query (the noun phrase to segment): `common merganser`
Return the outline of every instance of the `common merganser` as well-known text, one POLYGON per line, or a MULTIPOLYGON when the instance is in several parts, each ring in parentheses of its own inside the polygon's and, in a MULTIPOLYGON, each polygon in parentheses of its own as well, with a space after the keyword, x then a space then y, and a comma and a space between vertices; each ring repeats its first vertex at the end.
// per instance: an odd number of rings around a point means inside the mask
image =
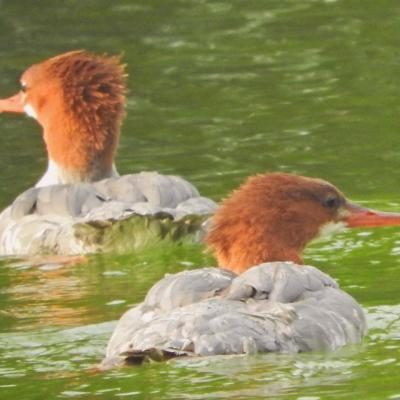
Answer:
POLYGON ((338 189, 326 181, 282 173, 271 173, 252 177, 222 203, 214 216, 206 240, 216 257, 221 268, 205 268, 168 275, 152 287, 141 304, 126 312, 119 321, 108 344, 102 368, 139 363, 145 360, 162 360, 179 356, 201 356, 269 352, 301 352, 313 350, 334 350, 347 344, 359 342, 367 330, 363 310, 351 296, 342 291, 334 280, 314 267, 303 265, 302 252, 308 242, 322 234, 347 227, 353 228, 400 225, 400 213, 386 213, 362 208, 348 201, 338 189))
POLYGON ((72 51, 52 58, 28 68, 21 77, 21 90, 15 95, 7 99, 0 100, 0 112, 24 112, 38 121, 42 128, 48 155, 48 167, 46 172, 33 188, 23 193, 0 216, 0 254, 33 254, 44 253, 72 254, 112 250, 125 250, 139 247, 153 240, 159 240, 166 236, 177 238, 186 233, 194 233, 201 229, 202 218, 192 217, 211 214, 216 206, 214 202, 201 196, 193 185, 178 176, 164 176, 152 171, 119 177, 114 162, 126 101, 125 70, 118 57, 110 57, 95 55, 82 51, 72 51), (130 231, 129 237, 119 232, 130 231), (145 221, 136 215, 147 216, 145 221), (134 215, 130 221, 126 222, 127 217, 134 215))

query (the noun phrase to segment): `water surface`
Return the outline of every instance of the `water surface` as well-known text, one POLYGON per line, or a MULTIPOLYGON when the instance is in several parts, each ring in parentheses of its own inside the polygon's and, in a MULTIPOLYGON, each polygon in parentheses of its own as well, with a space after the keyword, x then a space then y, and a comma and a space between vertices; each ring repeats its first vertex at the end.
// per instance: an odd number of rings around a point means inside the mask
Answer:
MULTIPOLYGON (((28 65, 64 51, 83 48, 97 52, 122 53, 128 66, 130 93, 117 164, 121 173, 149 170, 181 175, 195 184, 203 194, 219 200, 250 174, 277 170, 323 177, 340 187, 350 198, 375 208, 400 210, 398 175, 400 155, 399 119, 400 55, 400 3, 396 1, 350 0, 276 0, 260 1, 162 0, 112 1, 98 0, 53 2, 49 0, 27 1, 0 1, 0 96, 7 96, 17 91, 18 76, 28 65)), ((0 397, 10 399, 74 398, 83 399, 153 398, 178 399, 244 398, 327 399, 335 398, 400 399, 400 272, 398 261, 400 250, 400 232, 397 228, 347 232, 329 241, 309 247, 305 260, 337 278, 343 289, 355 296, 367 310, 370 331, 363 344, 336 352, 293 355, 267 355, 186 360, 99 373, 93 368, 101 359, 116 319, 131 305, 141 301, 148 288, 165 273, 214 264, 213 258, 198 245, 162 246, 137 254, 93 256, 87 265, 69 267, 16 259, 2 259, 0 267, 0 397)), ((0 205, 4 207, 23 190, 34 184, 45 169, 46 159, 38 124, 22 116, 0 115, 2 142, 0 149, 0 205)))

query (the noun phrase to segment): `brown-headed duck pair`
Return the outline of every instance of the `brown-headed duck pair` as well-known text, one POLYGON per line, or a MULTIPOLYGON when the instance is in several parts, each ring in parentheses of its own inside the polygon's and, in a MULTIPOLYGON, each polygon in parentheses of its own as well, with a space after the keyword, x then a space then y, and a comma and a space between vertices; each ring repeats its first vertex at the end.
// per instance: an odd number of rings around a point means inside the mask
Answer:
MULTIPOLYGON (((117 325, 108 345, 103 367, 135 363, 150 359, 160 360, 178 356, 198 356, 263 352, 296 352, 325 349, 333 350, 349 343, 358 343, 366 332, 365 314, 355 300, 340 289, 334 280, 314 267, 303 265, 302 251, 309 242, 325 232, 346 228, 400 225, 400 214, 380 212, 362 208, 348 201, 338 189, 326 181, 282 173, 271 173, 252 177, 222 203, 215 213, 205 240, 216 256, 220 268, 205 268, 167 276, 151 288, 143 303, 125 313, 117 325)), ((187 214, 210 214, 216 209, 213 202, 200 196, 193 186, 179 177, 147 173, 119 177, 114 162, 125 105, 126 94, 124 69, 117 58, 92 55, 82 50, 63 54, 31 67, 21 76, 21 92, 11 98, 0 101, 0 111, 24 112, 41 123, 48 154, 48 169, 36 186, 23 194, 0 216, 0 248, 2 253, 34 253, 43 249, 69 253, 79 253, 87 250, 66 227, 71 219, 82 221, 90 214, 92 219, 117 219, 120 213, 125 217, 131 213, 145 215, 168 213, 176 220, 187 214), (54 232, 49 226, 61 226, 54 232)))

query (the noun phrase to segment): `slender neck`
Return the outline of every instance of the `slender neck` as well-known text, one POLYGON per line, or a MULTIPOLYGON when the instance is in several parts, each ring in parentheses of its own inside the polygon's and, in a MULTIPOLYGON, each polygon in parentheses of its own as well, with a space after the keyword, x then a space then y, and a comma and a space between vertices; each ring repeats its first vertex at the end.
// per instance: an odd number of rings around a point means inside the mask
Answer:
POLYGON ((62 112, 57 112, 57 114, 49 113, 46 119, 40 118, 39 121, 43 127, 43 135, 49 159, 47 171, 37 184, 38 187, 52 184, 67 183, 90 182, 96 181, 110 177, 118 176, 114 163, 114 157, 119 139, 119 125, 110 125, 95 124, 93 120, 78 119, 62 112))
MULTIPOLYGON (((291 261, 297 264, 303 264, 302 249, 298 248, 292 248, 288 247, 283 244, 276 243, 273 245, 268 245, 264 238, 258 244, 254 241, 246 242, 233 242, 227 251, 222 248, 214 249, 220 267, 231 270, 236 273, 241 273, 253 266, 256 265, 267 262, 286 261, 291 261)), ((273 238, 269 243, 274 243, 273 238)))

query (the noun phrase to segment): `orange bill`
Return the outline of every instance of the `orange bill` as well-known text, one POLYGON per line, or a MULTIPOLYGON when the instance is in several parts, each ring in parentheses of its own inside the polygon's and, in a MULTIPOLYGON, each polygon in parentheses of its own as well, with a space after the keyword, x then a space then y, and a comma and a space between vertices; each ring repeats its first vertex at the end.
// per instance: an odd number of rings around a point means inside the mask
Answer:
POLYGON ((352 203, 348 202, 345 207, 345 208, 348 213, 343 219, 347 224, 347 226, 351 228, 364 227, 368 227, 391 226, 400 225, 400 213, 388 212, 383 212, 375 210, 364 208, 352 203))
POLYGON ((0 112, 10 112, 23 113, 24 111, 24 106, 22 97, 22 93, 17 93, 17 94, 6 99, 0 99, 0 112))

